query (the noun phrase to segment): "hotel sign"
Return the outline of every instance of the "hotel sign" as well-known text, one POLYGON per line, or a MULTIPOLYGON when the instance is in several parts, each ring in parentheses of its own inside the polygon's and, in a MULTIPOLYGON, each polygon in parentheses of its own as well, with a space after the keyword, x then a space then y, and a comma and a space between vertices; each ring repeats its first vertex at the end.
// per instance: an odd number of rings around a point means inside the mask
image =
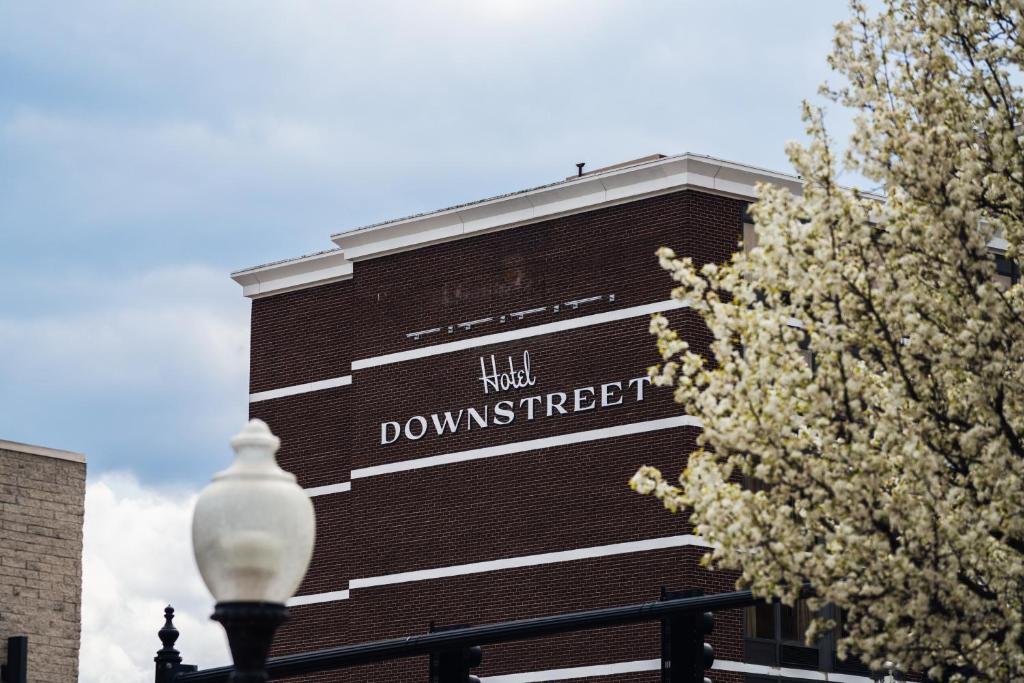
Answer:
POLYGON ((499 360, 494 354, 480 357, 480 380, 485 397, 502 398, 454 410, 417 415, 380 423, 380 445, 390 445, 404 440, 417 441, 429 435, 444 436, 466 431, 511 425, 517 420, 530 422, 538 419, 577 414, 632 403, 642 402, 645 397, 645 386, 650 383, 650 377, 644 376, 544 393, 521 395, 536 384, 529 351, 524 351, 520 360, 509 356, 499 360))

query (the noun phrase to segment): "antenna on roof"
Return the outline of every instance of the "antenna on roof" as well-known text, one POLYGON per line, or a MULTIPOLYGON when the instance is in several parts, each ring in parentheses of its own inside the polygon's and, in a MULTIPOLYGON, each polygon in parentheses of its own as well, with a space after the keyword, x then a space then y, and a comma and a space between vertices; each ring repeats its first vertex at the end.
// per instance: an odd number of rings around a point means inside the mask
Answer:
POLYGON ((586 162, 580 162, 575 164, 578 170, 578 177, 581 177, 583 174, 583 166, 584 168, 586 162))

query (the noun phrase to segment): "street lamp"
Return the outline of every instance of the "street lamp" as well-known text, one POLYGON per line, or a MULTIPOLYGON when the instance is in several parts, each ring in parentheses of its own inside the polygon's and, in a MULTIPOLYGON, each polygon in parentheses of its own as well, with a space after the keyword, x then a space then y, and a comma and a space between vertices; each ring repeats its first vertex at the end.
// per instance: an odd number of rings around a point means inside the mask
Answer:
POLYGON ((195 559, 203 579, 217 603, 212 618, 222 624, 226 631, 235 667, 231 680, 235 683, 261 683, 268 680, 264 666, 275 631, 287 617, 286 601, 294 594, 307 570, 312 554, 315 526, 314 512, 309 498, 298 485, 294 476, 279 467, 273 458, 281 442, 263 421, 254 419, 230 441, 236 456, 231 466, 216 475, 200 495, 195 508, 192 531, 195 559))

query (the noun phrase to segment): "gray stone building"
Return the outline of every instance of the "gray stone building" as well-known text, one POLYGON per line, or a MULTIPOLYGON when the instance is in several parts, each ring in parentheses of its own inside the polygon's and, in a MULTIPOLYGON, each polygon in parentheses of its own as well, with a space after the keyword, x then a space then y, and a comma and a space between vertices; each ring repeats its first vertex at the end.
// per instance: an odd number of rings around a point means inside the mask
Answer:
POLYGON ((86 459, 80 453, 0 440, 0 661, 7 661, 8 638, 22 636, 28 637, 28 680, 34 683, 70 683, 77 680, 81 620, 82 554, 86 459))

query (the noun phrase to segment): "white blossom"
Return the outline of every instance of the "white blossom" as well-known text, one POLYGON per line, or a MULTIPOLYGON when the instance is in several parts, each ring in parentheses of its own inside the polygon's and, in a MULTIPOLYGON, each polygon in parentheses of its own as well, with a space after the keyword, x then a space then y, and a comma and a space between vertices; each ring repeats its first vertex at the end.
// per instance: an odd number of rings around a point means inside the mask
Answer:
MULTIPOLYGON (((846 84, 825 94, 859 112, 848 151, 837 159, 820 111, 805 105, 808 143, 786 147, 805 184, 802 196, 765 184, 753 209, 759 246, 722 264, 697 265, 666 248, 658 252, 659 262, 678 284, 672 295, 699 311, 714 337, 710 359, 695 353, 661 315, 650 321, 663 363, 650 370, 654 384, 673 387, 675 399, 705 427, 677 487, 646 466, 629 481, 634 490, 658 496, 669 510, 690 508, 696 531, 712 545, 709 562, 740 571, 740 584, 791 603, 805 580, 817 590, 811 607, 832 603, 843 608, 849 633, 839 645, 879 669, 887 659, 940 680, 1022 680, 1024 672, 1024 288, 997 284, 991 241, 1004 238, 1007 258, 1018 260, 1024 231, 1024 4, 1019 0, 889 0, 878 17, 852 2, 852 18, 837 27, 830 63, 846 84), (836 175, 844 167, 877 185, 884 199, 838 185, 836 175), (762 484, 754 488, 737 483, 738 474, 762 484)), ((810 627, 809 639, 830 626, 819 619, 810 627)))

